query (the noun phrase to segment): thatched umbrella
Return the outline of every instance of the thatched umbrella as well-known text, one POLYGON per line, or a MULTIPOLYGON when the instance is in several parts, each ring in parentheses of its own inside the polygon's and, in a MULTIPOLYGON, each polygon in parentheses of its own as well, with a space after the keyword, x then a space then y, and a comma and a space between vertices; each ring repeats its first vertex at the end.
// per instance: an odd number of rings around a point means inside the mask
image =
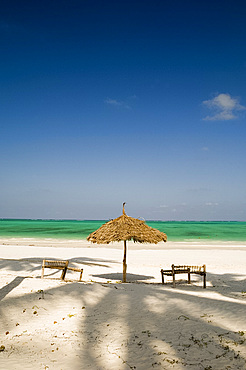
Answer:
POLYGON ((126 262, 126 240, 133 240, 134 242, 145 243, 157 243, 162 241, 166 242, 167 238, 166 234, 156 229, 152 228, 145 224, 144 220, 141 220, 127 216, 124 209, 125 203, 123 203, 123 212, 122 216, 108 222, 103 225, 97 230, 91 233, 87 238, 87 240, 93 243, 102 244, 108 244, 115 241, 124 241, 124 247, 123 270, 123 282, 126 282, 126 271, 127 267, 126 262))

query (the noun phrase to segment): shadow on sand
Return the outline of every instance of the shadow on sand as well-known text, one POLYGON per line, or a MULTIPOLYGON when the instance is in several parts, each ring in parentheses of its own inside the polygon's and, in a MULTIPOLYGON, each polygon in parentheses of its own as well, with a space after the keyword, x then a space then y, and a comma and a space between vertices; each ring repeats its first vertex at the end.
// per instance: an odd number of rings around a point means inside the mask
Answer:
POLYGON ((19 285, 21 284, 21 282, 26 278, 24 277, 16 276, 12 281, 2 288, 0 290, 0 300, 1 300, 14 289, 19 285))
MULTIPOLYGON (((33 362, 41 351, 42 340, 49 338, 47 346, 59 336, 59 343, 60 363, 56 364, 58 369, 62 363, 64 369, 78 370, 84 368, 106 370, 110 368, 123 370, 130 369, 183 369, 183 368, 200 370, 209 369, 243 369, 246 365, 246 353, 245 348, 246 336, 245 327, 236 330, 238 320, 242 321, 245 316, 245 300, 242 296, 237 299, 229 299, 232 295, 241 289, 233 285, 238 283, 238 275, 227 275, 227 290, 210 288, 205 290, 200 287, 181 285, 175 289, 160 285, 144 284, 84 284, 70 283, 59 285, 44 291, 44 299, 40 300, 39 316, 35 317, 35 329, 29 336, 40 338, 33 353, 33 362), (61 317, 67 317, 69 313, 73 312, 72 317, 77 317, 77 323, 76 330, 72 324, 65 326, 66 320, 61 319, 55 326, 55 332, 49 324, 54 320, 52 313, 58 315, 58 306, 62 312, 61 317), (38 326, 38 319, 45 315, 46 321, 41 321, 38 326), (51 303, 56 307, 53 313, 51 303)), ((9 298, 8 303, 13 311, 24 306, 32 307, 37 299, 37 294, 31 293, 21 296, 9 298)), ((5 294, 16 287, 22 282, 18 277, 6 287, 5 294)), ((47 365, 52 364, 52 353, 47 348, 45 361, 47 365)), ((13 324, 10 318, 5 315, 5 324, 10 332, 13 324)), ((24 345, 29 346, 30 340, 24 345)), ((210 276, 214 281, 216 276, 210 276)), ((10 358, 16 354, 12 352, 10 358)), ((101 274, 105 278, 107 274, 101 274)))
MULTIPOLYGON (((153 276, 141 275, 129 273, 127 273, 127 282, 133 282, 147 280, 155 278, 153 276)), ((110 273, 108 274, 101 274, 93 275, 91 276, 96 277, 103 278, 109 280, 114 280, 119 281, 117 280, 122 280, 123 274, 121 273, 110 273)))

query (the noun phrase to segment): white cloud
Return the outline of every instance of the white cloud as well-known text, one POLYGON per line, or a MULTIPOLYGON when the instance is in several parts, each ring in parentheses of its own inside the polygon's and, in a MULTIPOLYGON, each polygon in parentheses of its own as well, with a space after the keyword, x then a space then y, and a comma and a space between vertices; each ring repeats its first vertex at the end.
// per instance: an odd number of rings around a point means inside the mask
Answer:
POLYGON ((225 121, 232 120, 237 118, 237 112, 241 111, 246 109, 246 107, 240 105, 239 100, 238 98, 234 98, 229 95, 231 94, 227 94, 221 93, 214 97, 213 99, 209 100, 203 101, 203 104, 207 106, 211 112, 211 115, 208 116, 204 118, 204 120, 215 121, 222 120, 220 121, 225 121))
POLYGON ((119 107, 123 107, 127 109, 130 109, 130 107, 126 102, 114 99, 108 97, 108 98, 105 99, 104 102, 105 103, 112 106, 119 107))
POLYGON ((105 103, 111 105, 118 106, 122 106, 123 104, 123 102, 119 101, 118 101, 115 99, 108 98, 104 100, 105 103))
POLYGON ((208 202, 204 204, 207 206, 217 206, 220 204, 216 202, 208 202))

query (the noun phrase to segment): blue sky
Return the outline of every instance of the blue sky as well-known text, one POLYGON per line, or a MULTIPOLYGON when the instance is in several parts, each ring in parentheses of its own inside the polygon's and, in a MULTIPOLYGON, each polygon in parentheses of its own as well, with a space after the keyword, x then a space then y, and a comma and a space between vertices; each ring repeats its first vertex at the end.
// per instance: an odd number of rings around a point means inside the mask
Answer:
POLYGON ((9 1, 1 1, 0 24, 0 45, 1 49, 0 68, 1 79, 0 90, 0 218, 39 218, 108 219, 120 215, 122 202, 127 202, 126 212, 131 216, 162 220, 246 220, 246 42, 246 5, 244 1, 181 1, 177 0, 125 1, 74 0, 66 1, 9 1))

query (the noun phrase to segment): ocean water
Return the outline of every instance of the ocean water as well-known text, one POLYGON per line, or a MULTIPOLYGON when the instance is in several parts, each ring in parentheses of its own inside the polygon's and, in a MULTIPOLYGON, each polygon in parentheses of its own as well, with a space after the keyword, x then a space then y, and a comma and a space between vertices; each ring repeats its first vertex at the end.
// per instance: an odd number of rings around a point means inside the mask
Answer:
MULTIPOLYGON (((13 238, 17 237, 28 238, 43 238, 66 239, 85 239, 92 232, 99 228, 107 220, 86 220, 82 221, 70 220, 32 220, 0 219, 0 237, 8 237, 13 238)), ((246 241, 246 222, 222 222, 224 221, 213 222, 167 221, 145 221, 150 226, 159 229, 167 234, 168 240, 173 241, 204 240, 219 241, 246 241)))

